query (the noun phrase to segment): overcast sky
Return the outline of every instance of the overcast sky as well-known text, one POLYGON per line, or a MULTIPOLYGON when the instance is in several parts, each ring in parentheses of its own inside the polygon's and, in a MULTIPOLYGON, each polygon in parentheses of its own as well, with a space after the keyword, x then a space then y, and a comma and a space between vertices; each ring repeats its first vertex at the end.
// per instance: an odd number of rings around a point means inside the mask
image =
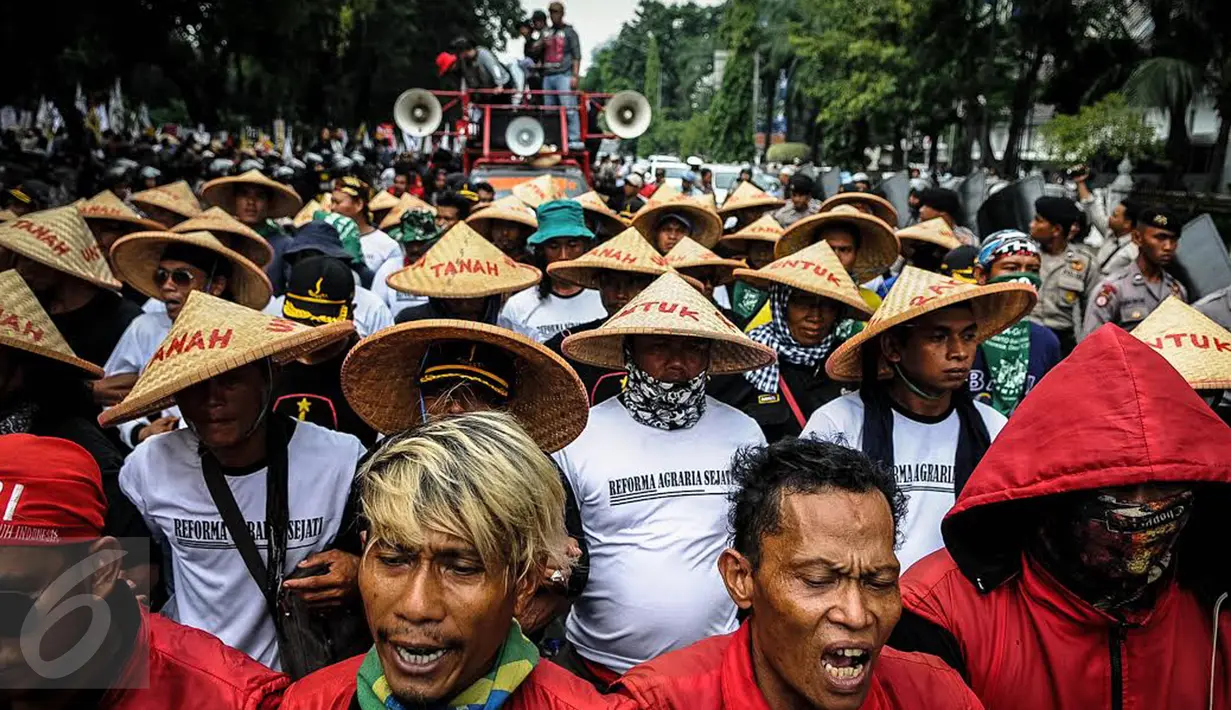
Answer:
MULTIPOLYGON (((633 18, 638 4, 638 0, 565 0, 565 22, 573 25, 579 36, 583 49, 582 72, 587 70, 594 50, 616 36, 625 22, 633 18)), ((549 0, 521 0, 527 16, 536 9, 546 10, 549 0)), ((520 39, 510 40, 504 54, 515 57, 521 55, 522 43, 520 39)), ((718 5, 722 0, 693 0, 700 5, 718 5)), ((678 0, 662 0, 667 4, 685 4, 678 0)))

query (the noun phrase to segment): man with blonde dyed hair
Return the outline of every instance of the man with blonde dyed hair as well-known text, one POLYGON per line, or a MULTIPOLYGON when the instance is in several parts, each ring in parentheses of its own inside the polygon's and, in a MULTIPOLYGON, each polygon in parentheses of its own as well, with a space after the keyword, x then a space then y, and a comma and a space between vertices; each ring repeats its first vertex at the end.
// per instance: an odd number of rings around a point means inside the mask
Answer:
POLYGON ((630 700, 600 696, 591 686, 551 663, 541 663, 536 647, 524 636, 513 616, 531 600, 538 585, 553 570, 568 571, 568 538, 564 526, 564 492, 554 465, 512 417, 504 413, 483 412, 434 420, 389 439, 366 463, 360 474, 359 493, 366 529, 358 582, 375 645, 369 652, 307 676, 289 689, 282 707, 291 710, 380 710, 424 707, 474 710, 581 710, 589 708, 631 708, 630 700))

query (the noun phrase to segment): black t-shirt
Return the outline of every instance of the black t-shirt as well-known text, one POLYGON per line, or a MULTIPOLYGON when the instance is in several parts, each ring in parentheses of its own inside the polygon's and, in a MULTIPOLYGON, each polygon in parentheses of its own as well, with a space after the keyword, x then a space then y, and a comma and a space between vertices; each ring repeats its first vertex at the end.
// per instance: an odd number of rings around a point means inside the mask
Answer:
POLYGON ((341 368, 346 355, 345 351, 329 360, 311 366, 294 361, 284 366, 277 384, 274 400, 274 411, 300 421, 308 421, 324 427, 354 435, 369 449, 376 442, 376 432, 357 415, 345 399, 341 387, 341 368))
POLYGON ((826 403, 842 395, 842 386, 826 375, 823 363, 814 369, 779 361, 780 374, 800 411, 798 416, 784 391, 768 394, 757 389, 741 374, 713 377, 707 388, 708 393, 715 398, 741 410, 753 418, 762 429, 768 442, 772 443, 788 436, 798 436, 812 413, 826 403))
POLYGON ((100 289, 86 305, 74 311, 50 315, 51 319, 77 356, 100 367, 104 366, 128 325, 143 312, 140 306, 118 294, 100 289))

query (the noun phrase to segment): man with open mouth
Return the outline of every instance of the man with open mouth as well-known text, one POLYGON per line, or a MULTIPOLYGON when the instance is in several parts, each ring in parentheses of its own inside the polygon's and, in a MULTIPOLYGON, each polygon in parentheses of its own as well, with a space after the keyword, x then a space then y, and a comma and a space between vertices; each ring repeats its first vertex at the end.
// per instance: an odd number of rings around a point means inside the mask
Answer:
POLYGON ((793 438, 739 454, 731 469, 736 486, 730 516, 733 540, 717 562, 728 595, 749 617, 736 633, 710 638, 630 670, 613 687, 618 695, 634 698, 642 708, 658 710, 710 710, 776 708, 830 710, 931 708, 951 710, 983 708, 958 674, 928 655, 903 653, 884 646, 902 611, 894 539, 907 502, 891 473, 861 453, 836 444, 793 438))

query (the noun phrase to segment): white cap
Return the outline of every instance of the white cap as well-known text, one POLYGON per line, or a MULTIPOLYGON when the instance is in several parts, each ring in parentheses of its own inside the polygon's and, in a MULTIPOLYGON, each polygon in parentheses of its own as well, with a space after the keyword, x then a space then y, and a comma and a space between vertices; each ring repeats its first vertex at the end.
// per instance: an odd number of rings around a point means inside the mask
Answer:
POLYGON ((869 176, 864 172, 856 172, 851 177, 851 183, 862 182, 870 182, 869 176))
POLYGON ((689 156, 685 162, 690 166, 694 168, 699 168, 703 165, 704 161, 700 158, 696 156, 689 156))
POLYGON ((633 172, 628 175, 625 179, 625 183, 633 185, 638 188, 643 186, 643 180, 640 174, 633 172))

